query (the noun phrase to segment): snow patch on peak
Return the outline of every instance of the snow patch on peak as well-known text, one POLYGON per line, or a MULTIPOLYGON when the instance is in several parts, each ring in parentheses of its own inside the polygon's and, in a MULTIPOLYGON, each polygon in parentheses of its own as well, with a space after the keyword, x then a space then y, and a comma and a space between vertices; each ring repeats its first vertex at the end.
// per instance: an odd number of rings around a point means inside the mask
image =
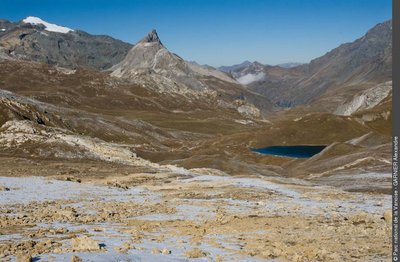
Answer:
POLYGON ((45 26, 45 30, 48 31, 53 32, 64 33, 68 33, 75 30, 65 27, 54 24, 49 23, 37 17, 29 16, 22 21, 25 23, 27 23, 35 25, 40 24, 45 26))

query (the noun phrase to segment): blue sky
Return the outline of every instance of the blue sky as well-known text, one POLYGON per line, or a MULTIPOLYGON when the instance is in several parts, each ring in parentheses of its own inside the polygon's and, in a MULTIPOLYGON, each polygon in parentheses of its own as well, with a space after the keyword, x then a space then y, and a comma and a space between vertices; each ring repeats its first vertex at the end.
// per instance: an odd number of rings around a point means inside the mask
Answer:
POLYGON ((47 21, 72 28, 86 31, 92 34, 106 34, 130 43, 135 43, 153 28, 157 29, 159 35, 165 46, 185 59, 215 66, 236 64, 245 60, 258 61, 267 64, 276 64, 288 62, 308 62, 345 42, 350 42, 364 35, 366 31, 376 24, 391 18, 391 0, 129 0, 43 0, 39 1, 25 0, 0 0, 0 18, 18 21, 27 16, 37 16, 47 21))

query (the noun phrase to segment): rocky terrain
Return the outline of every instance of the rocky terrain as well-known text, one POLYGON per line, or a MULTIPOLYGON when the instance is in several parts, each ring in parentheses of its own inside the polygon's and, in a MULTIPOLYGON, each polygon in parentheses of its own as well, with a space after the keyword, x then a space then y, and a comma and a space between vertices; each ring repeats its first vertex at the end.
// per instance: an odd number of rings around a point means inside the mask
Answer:
POLYGON ((125 57, 132 45, 113 38, 108 36, 97 36, 91 35, 83 31, 70 29, 64 30, 50 23, 51 32, 44 24, 36 23, 39 18, 29 17, 18 22, 11 22, 4 19, 0 20, 0 56, 6 56, 13 58, 39 62, 62 67, 74 69, 78 67, 83 67, 101 70, 106 69, 119 62, 125 57))
MULTIPOLYGON (((93 163, 84 165, 75 164, 67 168, 76 169, 87 168, 91 170, 81 176, 70 172, 65 175, 56 175, 51 170, 40 173, 51 177, 2 177, 0 182, 7 190, 0 191, 2 212, 0 223, 2 237, 0 248, 3 260, 16 256, 18 261, 26 261, 30 256, 41 261, 115 261, 127 260, 142 261, 230 261, 234 260, 249 261, 390 261, 390 195, 372 195, 350 193, 328 187, 316 187, 311 184, 293 180, 284 180, 271 182, 271 178, 234 177, 212 169, 193 169, 183 173, 128 169, 114 165, 114 175, 100 178, 98 172, 105 169, 93 163), (39 190, 41 194, 31 195, 39 190)), ((53 167, 63 172, 66 166, 58 164, 53 167)))
POLYGON ((318 261, 390 261, 390 183, 391 161, 391 47, 388 43, 391 22, 380 24, 354 43, 345 44, 308 64, 286 68, 282 66, 267 66, 256 63, 246 63, 227 73, 186 61, 168 50, 154 30, 133 46, 105 36, 92 36, 77 30, 59 26, 32 17, 17 23, 0 20, 0 71, 0 156, 2 164, 0 171, 0 261, 318 261), (326 145, 325 150, 310 158, 302 159, 256 154, 251 149, 274 145, 326 145), (257 72, 261 77, 255 81, 247 75, 257 72))

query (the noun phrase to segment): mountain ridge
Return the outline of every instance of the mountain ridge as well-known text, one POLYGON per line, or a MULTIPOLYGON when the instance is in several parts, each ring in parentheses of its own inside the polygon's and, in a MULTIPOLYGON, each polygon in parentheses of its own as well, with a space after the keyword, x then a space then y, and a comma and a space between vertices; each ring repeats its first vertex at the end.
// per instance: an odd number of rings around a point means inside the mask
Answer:
POLYGON ((148 34, 134 45, 123 60, 110 69, 111 76, 124 79, 145 85, 161 92, 166 92, 179 93, 194 96, 203 95, 208 96, 219 97, 232 106, 236 107, 244 113, 256 116, 260 115, 260 110, 264 112, 272 109, 271 103, 264 97, 247 90, 229 75, 211 67, 206 67, 186 61, 177 55, 169 51, 161 42, 154 28, 148 34), (254 103, 258 108, 254 107, 254 103))
POLYGON ((324 99, 329 102, 320 108, 334 112, 344 103, 339 100, 347 99, 353 94, 361 93, 365 89, 389 81, 391 76, 391 44, 389 40, 391 35, 391 20, 379 24, 371 29, 362 37, 351 43, 345 43, 306 64, 287 66, 278 65, 274 66, 248 61, 233 66, 234 70, 222 67, 227 73, 220 72, 211 67, 188 62, 168 50, 162 43, 155 29, 153 29, 135 45, 128 44, 107 36, 93 36, 82 31, 61 27, 63 32, 48 32, 45 25, 58 26, 46 22, 38 18, 26 18, 17 24, 4 19, 0 21, 0 40, 0 60, 8 57, 29 60, 72 69, 83 67, 110 72, 112 76, 134 80, 142 84, 153 83, 149 85, 165 91, 183 92, 204 91, 211 93, 217 90, 218 95, 225 94, 231 100, 252 97, 258 107, 272 109, 274 104, 279 107, 292 107, 300 105, 322 105, 317 100, 324 99), (346 90, 343 86, 352 86, 348 90, 357 89, 356 92, 346 90), (336 98, 328 99, 331 92, 336 98), (340 90, 341 94, 335 94, 334 90, 340 90), (239 83, 247 87, 240 87, 239 83))
POLYGON ((365 85, 371 87, 377 84, 389 81, 391 78, 391 19, 373 27, 362 37, 352 42, 343 44, 331 50, 322 56, 311 60, 309 64, 304 64, 289 68, 280 68, 276 66, 272 66, 258 65, 258 68, 254 68, 254 63, 230 73, 238 80, 248 74, 247 78, 253 77, 252 81, 244 82, 249 89, 270 98, 275 104, 284 107, 291 107, 303 104, 312 104, 328 92, 335 90, 344 86, 360 86, 365 85), (255 78, 256 74, 264 74, 259 78, 255 78))
POLYGON ((46 30, 46 26, 39 23, 37 19, 35 24, 22 22, 24 19, 18 22, 12 22, 4 19, 0 21, 0 28, 5 30, 0 30, 0 57, 12 59, 18 59, 34 61, 67 68, 74 69, 81 67, 102 70, 109 68, 123 59, 126 55, 132 45, 105 35, 92 35, 83 31, 79 30, 56 32, 46 30))

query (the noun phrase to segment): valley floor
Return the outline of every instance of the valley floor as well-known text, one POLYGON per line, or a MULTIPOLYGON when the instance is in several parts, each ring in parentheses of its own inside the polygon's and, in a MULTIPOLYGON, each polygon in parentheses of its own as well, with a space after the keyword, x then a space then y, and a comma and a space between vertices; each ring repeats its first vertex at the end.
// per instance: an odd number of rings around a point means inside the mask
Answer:
POLYGON ((234 177, 213 169, 200 169, 164 171, 95 162, 39 162, 23 159, 2 157, 5 168, 0 173, 0 261, 25 261, 31 256, 34 261, 123 261, 374 261, 389 261, 391 241, 390 195, 348 192, 330 186, 317 186, 301 179, 270 177, 234 177), (74 172, 74 168, 81 170, 81 174, 74 172))

